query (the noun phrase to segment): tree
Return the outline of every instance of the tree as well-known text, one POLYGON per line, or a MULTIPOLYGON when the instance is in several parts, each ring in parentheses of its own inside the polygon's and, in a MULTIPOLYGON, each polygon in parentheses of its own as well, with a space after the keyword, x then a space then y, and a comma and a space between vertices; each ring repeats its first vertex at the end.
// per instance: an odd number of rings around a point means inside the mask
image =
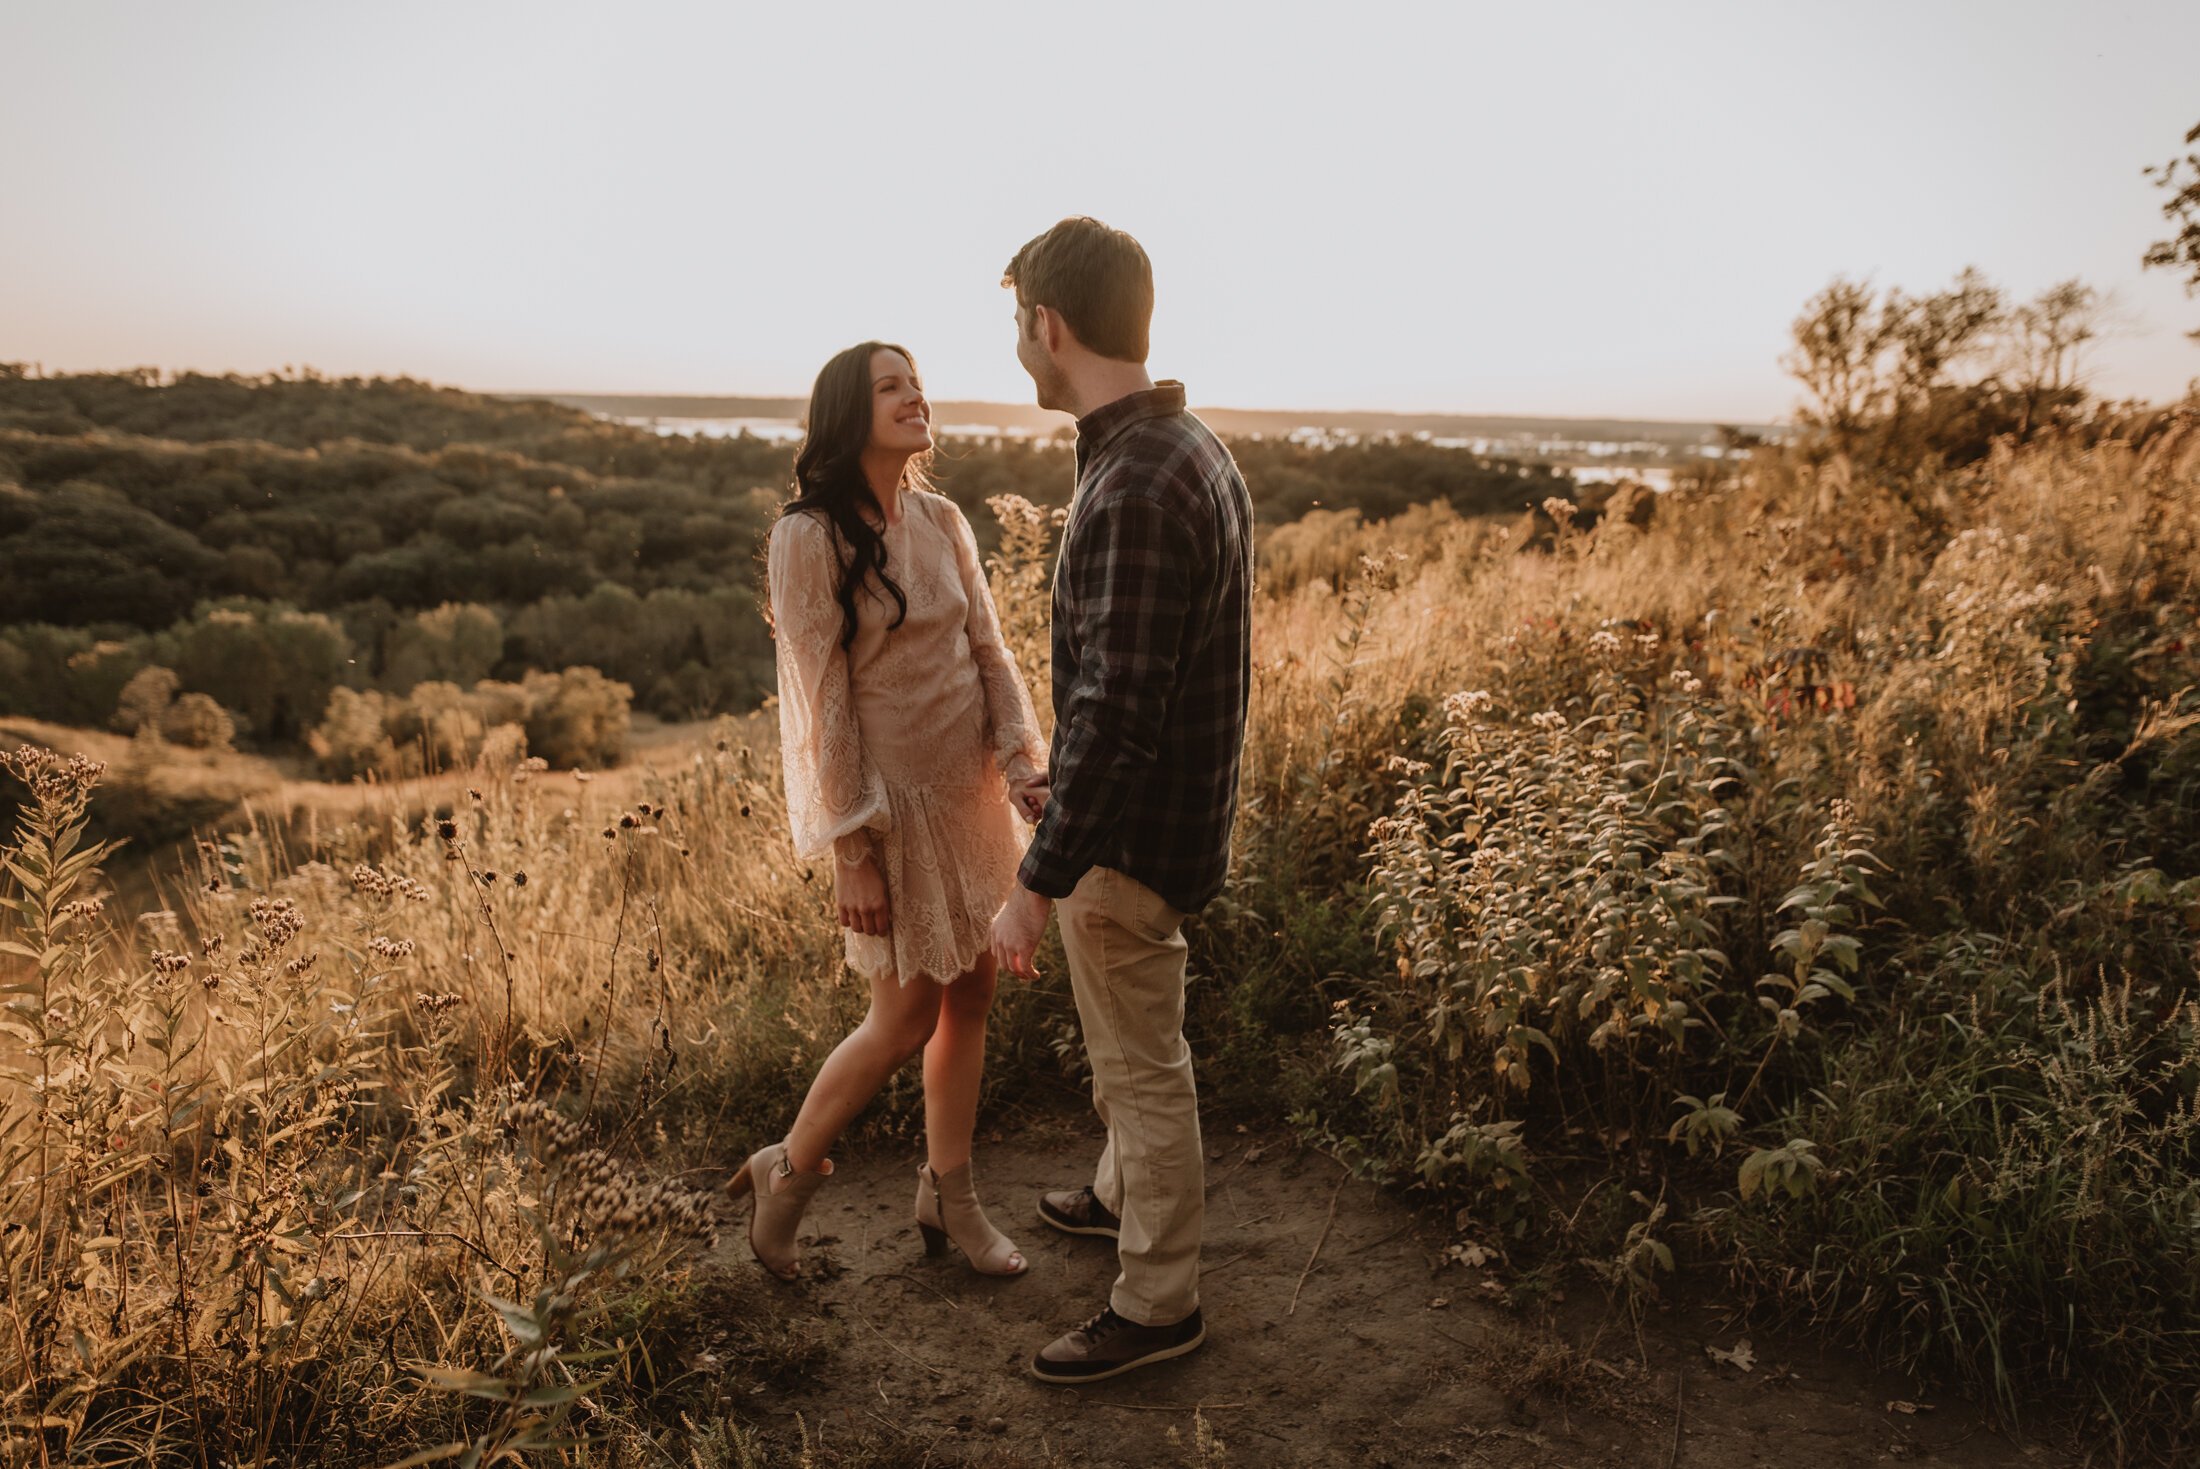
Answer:
POLYGON ((383 680, 391 690, 403 693, 426 681, 441 680, 468 687, 489 675, 503 656, 504 630, 495 610, 476 604, 446 603, 395 625, 383 644, 383 680))
POLYGON ((324 614, 298 612, 285 606, 236 600, 202 606, 192 620, 178 623, 152 640, 160 662, 177 670, 185 686, 206 693, 242 717, 246 730, 263 740, 282 741, 298 738, 327 706, 330 694, 352 663, 352 645, 339 624, 324 614))
POLYGON ((1870 283, 1838 277, 1810 300, 1790 327, 1795 347, 1782 360, 1782 367, 1796 378, 1814 401, 1799 414, 1804 426, 1822 431, 1836 452, 1853 456, 1859 449, 1866 424, 1877 414, 1883 388, 1878 364, 1893 340, 1893 321, 1878 306, 1870 283))
POLYGON ((558 672, 529 671, 521 684, 529 701, 525 730, 528 748, 555 766, 608 766, 620 757, 626 741, 633 690, 627 684, 606 678, 593 667, 577 666, 558 672))
MULTIPOLYGON (((2188 295, 2200 295, 2200 150, 2145 170, 2145 175, 2171 196, 2162 204, 2162 212, 2177 232, 2151 245, 2141 260, 2145 267, 2183 271, 2188 295)), ((2200 143, 2200 123, 2186 133, 2184 141, 2188 147, 2200 143)), ((2200 341, 2200 328, 2188 334, 2200 341)))
POLYGON ((2027 438, 2042 429, 2069 422, 2085 404, 2083 350, 2100 332, 2105 303, 2099 293, 2076 278, 2051 287, 2026 304, 2012 306, 2001 289, 1974 269, 1967 269, 1945 290, 1916 296, 1892 287, 1877 299, 1869 285, 1839 277, 1810 301, 1792 326, 1794 346, 1783 363, 1810 395, 1798 414, 1807 453, 1841 456, 1880 477, 1929 524, 1939 517, 1921 480, 1933 467, 1976 463, 2000 437, 2027 438))
POLYGON ((122 688, 111 723, 118 732, 134 735, 147 728, 158 734, 180 687, 180 680, 174 671, 158 665, 148 665, 132 675, 122 688))
POLYGON ((2008 314, 2005 373, 2011 390, 2022 403, 2021 435, 2065 417, 2083 401, 2083 349, 2100 335, 2104 303, 2098 291, 2074 277, 2043 290, 2036 298, 2008 314))
POLYGON ((399 772, 399 756, 385 729, 387 702, 381 693, 338 687, 331 691, 321 720, 306 737, 329 779, 345 780, 365 777, 394 778, 399 772))
POLYGON ((188 692, 176 698, 164 713, 160 725, 160 733, 170 744, 197 749, 223 751, 231 750, 235 729, 234 719, 220 704, 205 694, 188 692))
POLYGON ((1899 354, 1894 385, 1896 412, 1913 411, 1953 381, 1957 366, 1977 357, 2007 316, 2003 292, 1975 269, 1967 267, 1948 290, 1914 298, 1890 289, 1883 312, 1891 343, 1899 354))

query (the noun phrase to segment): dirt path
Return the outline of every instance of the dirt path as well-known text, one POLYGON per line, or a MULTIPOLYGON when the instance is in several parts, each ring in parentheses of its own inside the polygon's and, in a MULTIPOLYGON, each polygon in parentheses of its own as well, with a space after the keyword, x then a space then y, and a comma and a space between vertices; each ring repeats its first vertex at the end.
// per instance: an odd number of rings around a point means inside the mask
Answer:
MULTIPOLYGON (((1075 1184, 1098 1154, 1097 1123, 1048 1116, 980 1149, 980 1187, 995 1217, 1033 1261, 1022 1279, 981 1279, 955 1254, 927 1261, 910 1218, 916 1151, 843 1152, 807 1226, 813 1282, 792 1288, 797 1311, 818 1318, 837 1346, 822 1374, 774 1404, 791 1433, 797 1412, 812 1435, 897 1437, 938 1464, 994 1456, 1079 1466, 1230 1465, 1439 1465, 1835 1469, 1895 1462, 1968 1469, 2015 1464, 2056 1469, 2074 1462, 2060 1451, 2010 1442, 1982 1412, 1948 1402, 1916 1403, 1913 1386, 1853 1361, 1758 1337, 1750 1370, 1707 1356, 1707 1345, 1731 1352, 1747 1333, 1682 1312, 1654 1321, 1641 1339, 1589 1281, 1575 1279, 1551 1322, 1534 1326, 1497 1301, 1482 1272, 1440 1264, 1446 1233, 1343 1170, 1280 1133, 1211 1135, 1203 1305, 1210 1339, 1193 1357, 1080 1390, 1041 1385, 1023 1373, 1030 1352, 1102 1305, 1116 1270, 1108 1242, 1067 1237, 1039 1225, 1030 1210, 1040 1189, 1075 1184), (1203 1461, 1193 1445, 1195 1408, 1225 1447, 1203 1461)), ((756 1270, 737 1227, 717 1257, 730 1268, 756 1270)))

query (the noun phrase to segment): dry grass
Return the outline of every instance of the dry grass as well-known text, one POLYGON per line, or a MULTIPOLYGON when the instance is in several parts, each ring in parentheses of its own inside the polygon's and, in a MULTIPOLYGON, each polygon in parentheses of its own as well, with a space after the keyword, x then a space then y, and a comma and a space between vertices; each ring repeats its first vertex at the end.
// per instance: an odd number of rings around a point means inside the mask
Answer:
MULTIPOLYGON (((2190 1040, 2200 812, 2193 695, 2200 513, 2195 452, 2110 447, 2039 450, 1942 489, 1955 538, 1941 541, 1868 489, 1769 467, 1746 485, 1664 504, 1654 529, 1566 537, 1551 557, 1503 553, 1485 528, 1445 524, 1430 556, 1369 531, 1370 560, 1338 590, 1320 574, 1262 606, 1236 875, 1198 927, 1193 1025, 1215 1096, 1297 1104, 1302 1124, 1400 1182, 1480 1204, 1485 1225, 1545 1223, 1539 1170, 1552 1158, 1673 1182, 1576 1229, 1614 1290, 1648 1300, 1679 1249, 1722 1263, 1753 1297, 1981 1383, 2074 1388, 2140 1453, 2195 1387, 2190 1040), (2049 1347, 2044 1312, 2078 1304, 2080 1347, 2049 1347), (2057 1126, 2107 1121, 2060 1160, 2057 1126), (2018 1252, 2047 1238, 2064 1254, 2022 1272, 2018 1252)), ((736 1464, 780 1462, 752 1419, 751 1391, 831 1350, 687 1262, 707 1222, 691 1191, 783 1124, 815 1064, 857 1015, 820 875, 791 858, 768 719, 724 723, 683 761, 584 781, 531 768, 470 776, 349 820, 303 825, 270 812, 193 848, 189 881, 148 917, 113 904, 83 825, 96 770, 31 752, 13 759, 37 795, 7 851, 5 1116, 0 1118, 0 1438, 10 1463, 382 1463, 436 1445, 579 1462, 580 1452, 736 1464), (693 1365, 704 1322, 742 1334, 709 1373, 693 1365)), ((1003 619, 1042 687, 1045 519, 1004 503, 1003 619)), ((1004 1009, 996 1079, 1045 1068, 1067 1020, 1060 993, 1042 987, 1004 1009)), ((917 1093, 904 1077, 873 1117, 907 1126, 917 1093)))

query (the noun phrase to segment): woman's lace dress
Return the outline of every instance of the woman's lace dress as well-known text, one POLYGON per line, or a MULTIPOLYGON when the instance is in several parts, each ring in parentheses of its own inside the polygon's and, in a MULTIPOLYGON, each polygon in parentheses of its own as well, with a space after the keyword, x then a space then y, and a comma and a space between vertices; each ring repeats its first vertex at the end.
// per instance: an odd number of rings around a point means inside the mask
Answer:
POLYGON ((886 528, 887 570, 908 599, 906 620, 889 630, 896 606, 875 582, 858 595, 858 633, 843 652, 839 537, 827 519, 813 512, 788 513, 774 526, 769 545, 769 591, 776 632, 783 767, 795 849, 804 859, 828 863, 872 843, 885 878, 892 925, 887 937, 846 933, 847 962, 867 977, 890 971, 904 983, 919 975, 944 983, 969 970, 989 944, 991 921, 1010 891, 1026 838, 1005 784, 1043 769, 1046 753, 1028 691, 1005 644, 971 530, 955 503, 933 492, 909 491, 902 496, 903 518, 886 528))

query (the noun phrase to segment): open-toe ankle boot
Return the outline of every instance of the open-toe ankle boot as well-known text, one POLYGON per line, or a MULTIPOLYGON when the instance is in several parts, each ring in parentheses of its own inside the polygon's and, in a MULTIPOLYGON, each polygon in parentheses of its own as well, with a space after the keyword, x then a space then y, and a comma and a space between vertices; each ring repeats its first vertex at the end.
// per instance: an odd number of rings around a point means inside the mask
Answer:
POLYGON ((784 1281, 800 1278, 800 1251, 795 1237, 809 1203, 832 1170, 831 1160, 824 1160, 815 1172, 795 1173, 790 1166, 784 1141, 757 1151, 725 1185, 730 1196, 752 1195, 754 1202, 748 1238, 754 1255, 767 1271, 784 1281))
POLYGON ((915 1214, 928 1256, 942 1253, 950 1239, 962 1251, 973 1268, 985 1275, 1011 1276, 1023 1273, 1028 1264, 1012 1242, 991 1225, 976 1197, 969 1162, 945 1174, 936 1174, 927 1163, 920 1165, 915 1214))

